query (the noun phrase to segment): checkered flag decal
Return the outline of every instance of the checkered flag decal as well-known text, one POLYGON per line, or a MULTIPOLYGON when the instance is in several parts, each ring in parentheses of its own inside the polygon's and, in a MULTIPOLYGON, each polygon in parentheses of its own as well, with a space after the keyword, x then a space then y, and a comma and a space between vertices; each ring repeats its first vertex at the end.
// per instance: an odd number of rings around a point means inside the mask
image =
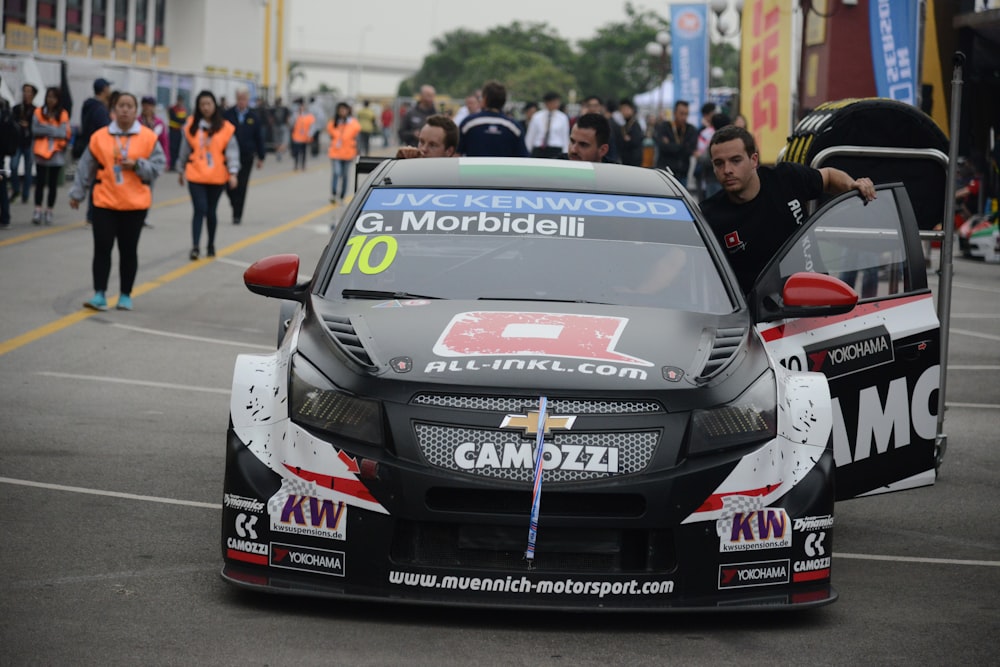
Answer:
POLYGON ((314 482, 300 479, 293 479, 283 478, 281 487, 277 493, 268 500, 268 509, 269 515, 280 515, 287 499, 290 495, 305 496, 315 496, 316 485, 314 482))
POLYGON ((759 496, 751 496, 734 494, 725 496, 722 499, 723 506, 722 515, 717 521, 717 535, 721 537, 731 530, 731 518, 737 514, 744 514, 764 508, 763 498, 759 496))

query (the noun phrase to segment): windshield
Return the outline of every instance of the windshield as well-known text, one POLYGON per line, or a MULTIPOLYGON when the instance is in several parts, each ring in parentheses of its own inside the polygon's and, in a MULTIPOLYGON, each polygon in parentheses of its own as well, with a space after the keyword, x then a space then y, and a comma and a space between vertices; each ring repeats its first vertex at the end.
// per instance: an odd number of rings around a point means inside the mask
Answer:
POLYGON ((720 314, 733 310, 726 291, 685 203, 679 199, 569 192, 514 190, 380 188, 373 190, 358 215, 337 260, 326 294, 327 298, 423 298, 587 302, 677 309, 720 314))

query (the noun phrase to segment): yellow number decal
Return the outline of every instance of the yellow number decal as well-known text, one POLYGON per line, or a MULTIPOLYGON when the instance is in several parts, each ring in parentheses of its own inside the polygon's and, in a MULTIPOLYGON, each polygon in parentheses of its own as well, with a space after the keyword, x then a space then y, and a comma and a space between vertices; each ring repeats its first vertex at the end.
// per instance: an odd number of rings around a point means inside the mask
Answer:
POLYGON ((395 237, 384 235, 369 238, 361 235, 350 238, 346 243, 349 247, 347 255, 340 271, 341 274, 351 274, 356 266, 360 272, 367 275, 377 274, 387 269, 393 262, 398 250, 398 243, 395 237), (379 263, 373 266, 371 262, 371 255, 380 244, 385 244, 385 255, 379 263))

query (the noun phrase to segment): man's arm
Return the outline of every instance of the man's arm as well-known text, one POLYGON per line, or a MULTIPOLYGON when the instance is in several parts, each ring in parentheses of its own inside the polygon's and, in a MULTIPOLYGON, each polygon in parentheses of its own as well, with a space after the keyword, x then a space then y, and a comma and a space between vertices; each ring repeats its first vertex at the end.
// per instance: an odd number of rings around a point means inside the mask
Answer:
POLYGON ((856 189, 865 201, 873 201, 876 197, 875 187, 871 179, 866 177, 855 179, 845 172, 836 168, 824 167, 819 170, 823 179, 823 189, 826 194, 841 194, 856 189))

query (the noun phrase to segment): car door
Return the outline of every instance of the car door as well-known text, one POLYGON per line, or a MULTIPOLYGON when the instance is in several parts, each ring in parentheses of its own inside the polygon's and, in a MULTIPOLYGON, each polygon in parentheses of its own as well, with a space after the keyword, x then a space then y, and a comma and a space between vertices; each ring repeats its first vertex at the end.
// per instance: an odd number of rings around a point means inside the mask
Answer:
POLYGON ((938 394, 940 384, 939 323, 932 294, 928 288, 925 262, 913 209, 902 184, 879 186, 876 200, 866 203, 853 192, 828 202, 787 242, 760 276, 750 300, 759 313, 766 312, 788 277, 797 271, 814 271, 838 277, 856 289, 860 298, 857 306, 846 315, 790 319, 757 324, 758 331, 774 360, 790 369, 821 372, 828 377, 833 403, 834 421, 832 447, 837 467, 836 484, 838 500, 934 484, 938 394))

